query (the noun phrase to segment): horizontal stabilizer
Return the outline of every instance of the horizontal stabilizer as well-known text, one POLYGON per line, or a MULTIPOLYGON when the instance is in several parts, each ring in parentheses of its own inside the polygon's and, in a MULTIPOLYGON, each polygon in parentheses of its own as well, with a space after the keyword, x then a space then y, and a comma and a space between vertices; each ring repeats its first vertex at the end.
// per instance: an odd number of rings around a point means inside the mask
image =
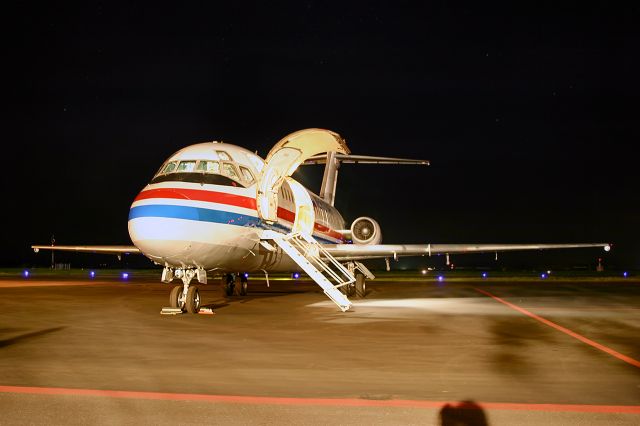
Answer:
MULTIPOLYGON (((398 164, 421 165, 428 165, 430 164, 428 160, 409 159, 386 157, 367 156, 359 155, 349 155, 337 153, 336 152, 335 159, 342 163, 363 164, 398 164)), ((327 158, 326 154, 309 157, 302 165, 319 164, 326 164, 327 158)))

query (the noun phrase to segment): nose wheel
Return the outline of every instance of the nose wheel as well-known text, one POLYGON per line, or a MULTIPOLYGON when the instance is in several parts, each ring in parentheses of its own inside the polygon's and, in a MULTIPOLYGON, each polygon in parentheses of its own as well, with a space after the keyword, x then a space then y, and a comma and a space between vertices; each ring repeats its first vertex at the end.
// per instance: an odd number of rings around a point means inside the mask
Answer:
POLYGON ((198 313, 201 305, 201 300, 198 288, 194 286, 190 286, 192 279, 197 276, 201 283, 206 284, 206 270, 178 269, 174 271, 167 267, 164 268, 162 281, 166 282, 170 282, 174 277, 182 279, 183 284, 173 287, 170 293, 169 298, 170 307, 191 313, 198 313))
POLYGON ((193 314, 198 313, 201 305, 201 301, 198 288, 193 286, 189 286, 186 292, 186 296, 184 293, 185 288, 181 284, 173 288, 170 293, 170 306, 193 314))

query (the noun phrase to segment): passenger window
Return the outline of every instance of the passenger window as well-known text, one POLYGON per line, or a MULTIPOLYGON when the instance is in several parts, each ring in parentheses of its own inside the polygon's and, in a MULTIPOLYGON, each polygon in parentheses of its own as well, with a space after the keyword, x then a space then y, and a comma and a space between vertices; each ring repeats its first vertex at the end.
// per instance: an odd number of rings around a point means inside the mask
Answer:
POLYGON ((167 164, 166 165, 162 171, 163 175, 164 174, 172 173, 176 168, 177 162, 171 162, 167 164))
POLYGON ((240 170, 246 182, 250 183, 253 182, 254 179, 252 174, 250 170, 245 167, 241 166, 240 165, 240 170))
POLYGON ((218 162, 216 161, 200 161, 197 166, 197 172, 216 174, 220 174, 220 166, 218 162))
POLYGON ((196 162, 194 161, 181 161, 179 165, 178 166, 177 172, 192 172, 194 171, 196 162))
POLYGON ((222 168, 223 166, 223 174, 233 179, 240 180, 239 176, 235 168, 232 164, 227 163, 223 163, 222 168))
POLYGON ((230 161, 231 159, 229 155, 226 152, 222 151, 216 151, 218 155, 221 160, 230 161))

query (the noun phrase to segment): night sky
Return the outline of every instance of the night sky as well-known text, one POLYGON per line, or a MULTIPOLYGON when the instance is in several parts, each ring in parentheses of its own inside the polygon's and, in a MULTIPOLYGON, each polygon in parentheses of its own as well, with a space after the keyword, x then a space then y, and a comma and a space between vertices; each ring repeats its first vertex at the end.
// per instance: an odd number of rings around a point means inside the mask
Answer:
MULTIPOLYGON (((80 6, 27 4, 5 8, 3 101, 5 162, 1 267, 47 263, 48 255, 31 253, 29 244, 48 243, 53 233, 58 244, 130 244, 126 221, 131 202, 167 157, 185 145, 217 139, 255 150, 262 156, 284 135, 306 127, 323 127, 342 134, 354 154, 429 159, 433 166, 342 166, 335 203, 348 221, 364 214, 381 222, 385 243, 442 243, 613 242, 614 249, 605 262, 621 268, 640 268, 640 201, 637 164, 640 43, 637 6, 609 8, 606 1, 594 8, 581 1, 565 5, 489 6, 482 1, 463 6, 441 1, 418 6, 402 2, 347 2, 332 7, 309 1, 282 7, 266 2, 259 6, 237 1, 187 6, 185 2, 117 5, 111 2, 85 2, 80 6)), ((561 254, 531 254, 531 259, 557 260, 566 264, 592 264, 601 251, 587 250, 561 254)), ((321 168, 306 167, 295 175, 317 193, 321 168)))

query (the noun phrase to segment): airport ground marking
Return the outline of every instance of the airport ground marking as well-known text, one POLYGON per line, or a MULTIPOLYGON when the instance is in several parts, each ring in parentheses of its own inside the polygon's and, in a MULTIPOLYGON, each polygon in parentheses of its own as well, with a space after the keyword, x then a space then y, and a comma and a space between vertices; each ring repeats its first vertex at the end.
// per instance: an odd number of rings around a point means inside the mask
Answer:
POLYGON ((514 304, 507 301, 485 290, 474 287, 475 290, 519 312, 568 335, 591 346, 634 366, 640 368, 640 361, 620 353, 608 347, 594 341, 567 328, 555 323, 514 304))
MULTIPOLYGON (((316 398, 221 395, 174 393, 134 391, 40 387, 14 386, 0 386, 0 393, 63 396, 96 397, 151 400, 180 401, 215 403, 226 403, 262 405, 312 406, 386 407, 397 408, 440 409, 448 404, 457 405, 459 401, 400 400, 377 400, 350 398, 316 398)), ((607 413, 628 414, 640 414, 640 405, 631 406, 619 405, 593 405, 567 404, 475 402, 481 409, 492 410, 503 410, 557 412, 607 413)))

